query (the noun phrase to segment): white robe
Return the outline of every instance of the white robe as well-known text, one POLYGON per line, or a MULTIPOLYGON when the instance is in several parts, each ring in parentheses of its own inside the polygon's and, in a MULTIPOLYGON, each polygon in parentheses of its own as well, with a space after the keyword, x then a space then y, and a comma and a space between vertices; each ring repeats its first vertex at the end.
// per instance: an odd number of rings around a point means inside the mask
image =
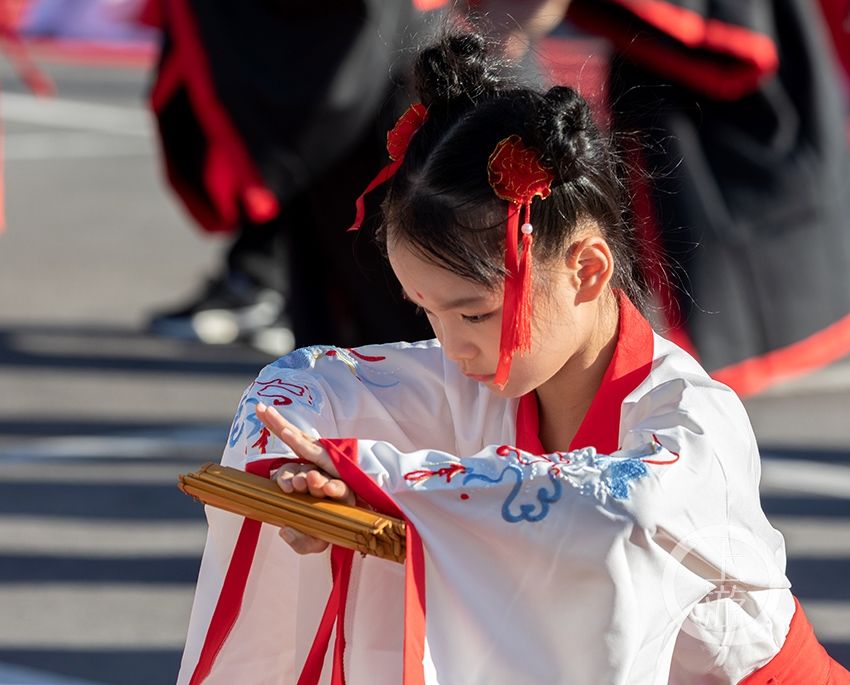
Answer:
MULTIPOLYGON (((407 569, 393 562, 356 556, 342 582, 343 633, 334 657, 338 625, 326 655, 320 682, 330 683, 334 660, 349 685, 413 684, 732 685, 771 659, 782 646, 795 608, 785 570, 784 541, 762 513, 758 493, 760 466, 755 440, 742 404, 728 388, 711 380, 691 357, 654 333, 628 302, 622 308, 617 351, 569 452, 540 456, 534 395, 517 400, 503 400, 461 374, 435 341, 374 346, 352 350, 318 347, 299 350, 266 367, 241 399, 222 463, 266 474, 292 452, 264 430, 253 412, 258 400, 273 405, 305 431, 324 438, 346 481, 376 507, 402 513, 422 542, 409 538, 407 569)), ((178 684, 296 684, 332 589, 330 552, 302 557, 293 553, 272 528, 208 507, 209 530, 178 684)))

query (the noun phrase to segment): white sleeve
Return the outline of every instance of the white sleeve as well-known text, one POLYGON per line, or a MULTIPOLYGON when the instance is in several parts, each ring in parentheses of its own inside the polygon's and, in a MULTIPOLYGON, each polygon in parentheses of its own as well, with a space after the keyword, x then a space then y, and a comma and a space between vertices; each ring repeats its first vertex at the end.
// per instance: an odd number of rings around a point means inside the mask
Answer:
POLYGON ((632 507, 638 522, 670 558, 665 567, 669 581, 686 574, 696 575, 711 583, 707 593, 692 607, 673 599, 673 606, 684 613, 672 660, 669 684, 734 685, 774 656, 782 646, 795 608, 785 571, 785 553, 783 536, 770 525, 762 510, 759 498, 760 461, 755 439, 744 408, 731 390, 707 378, 671 381, 649 392, 632 411, 637 417, 621 438, 627 448, 655 439, 678 458, 673 466, 653 470, 653 475, 636 493, 632 507))
MULTIPOLYGON (((628 505, 642 482, 652 477, 647 458, 664 461, 674 458, 656 443, 631 452, 600 456, 593 448, 537 456, 506 445, 492 445, 466 458, 435 450, 402 452, 389 443, 361 440, 357 442, 357 466, 391 496, 422 538, 426 560, 427 640, 430 657, 438 673, 442 669, 458 682, 545 682, 544 674, 558 674, 559 682, 592 685, 601 681, 653 685, 660 659, 670 658, 677 628, 663 602, 659 571, 665 555, 636 523, 628 505), (510 626, 510 630, 493 631, 493 626, 510 626)), ((710 587, 703 579, 689 578, 681 587, 685 601, 696 603, 710 587)))
MULTIPOLYGON (((319 618, 310 615, 311 607, 300 610, 307 618, 285 605, 283 593, 267 591, 287 585, 317 597, 326 596, 329 579, 327 554, 297 559, 271 526, 262 525, 255 558, 263 561, 252 568, 252 581, 246 588, 246 599, 253 607, 252 612, 242 612, 233 634, 241 637, 228 640, 216 661, 216 669, 205 682, 212 684, 240 681, 239 668, 257 668, 256 673, 282 673, 294 682, 295 651, 306 637, 297 633, 295 626, 296 618, 317 624, 319 618), (275 623, 279 626, 280 634, 292 634, 285 651, 278 646, 278 637, 262 627, 275 623), (261 581, 263 574, 277 576, 274 584, 261 581), (237 655, 228 653, 238 649, 244 652, 237 655)), ((267 461, 294 456, 287 446, 268 432, 255 415, 255 406, 260 402, 279 408, 292 423, 313 436, 334 436, 335 426, 330 399, 318 374, 310 374, 298 369, 281 368, 279 364, 266 367, 242 395, 230 430, 222 459, 222 464, 245 470, 253 465, 264 467, 262 475, 268 475, 267 461)), ((211 507, 205 507, 209 529, 200 569, 178 684, 188 683, 201 654, 243 526, 243 517, 211 507)))

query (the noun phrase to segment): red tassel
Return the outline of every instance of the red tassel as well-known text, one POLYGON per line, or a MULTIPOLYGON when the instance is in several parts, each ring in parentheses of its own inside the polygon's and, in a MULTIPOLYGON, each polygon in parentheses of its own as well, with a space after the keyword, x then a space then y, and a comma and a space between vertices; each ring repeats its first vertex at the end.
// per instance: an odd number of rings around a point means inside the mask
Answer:
POLYGON ((505 256, 505 266, 506 274, 504 288, 500 343, 500 356, 493 383, 501 388, 507 383, 512 359, 516 345, 517 328, 516 321, 520 302, 519 297, 522 293, 519 277, 520 257, 518 251, 519 217, 520 211, 518 206, 509 203, 506 235, 505 256))
POLYGON ((519 284, 519 291, 517 295, 516 332, 514 351, 521 353, 529 352, 531 347, 532 293, 532 252, 533 236, 529 233, 523 233, 522 244, 522 253, 520 260, 518 280, 519 284))

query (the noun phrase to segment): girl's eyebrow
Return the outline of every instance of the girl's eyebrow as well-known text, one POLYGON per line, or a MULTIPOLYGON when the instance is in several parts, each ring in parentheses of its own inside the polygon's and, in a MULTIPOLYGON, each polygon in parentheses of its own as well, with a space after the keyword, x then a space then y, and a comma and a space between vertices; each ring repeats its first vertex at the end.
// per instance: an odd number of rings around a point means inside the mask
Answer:
MULTIPOLYGON (((463 308, 476 305, 481 305, 485 299, 482 295, 474 295, 472 296, 459 297, 440 304, 440 309, 449 310, 463 308)), ((412 302, 416 303, 417 301, 409 295, 402 286, 402 294, 403 298, 412 302)))

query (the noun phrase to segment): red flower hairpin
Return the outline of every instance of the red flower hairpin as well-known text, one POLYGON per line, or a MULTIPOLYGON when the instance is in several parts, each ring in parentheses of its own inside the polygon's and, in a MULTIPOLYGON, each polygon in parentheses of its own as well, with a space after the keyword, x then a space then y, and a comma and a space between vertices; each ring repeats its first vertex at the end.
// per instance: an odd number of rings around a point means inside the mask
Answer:
POLYGON ((554 176, 551 170, 541 164, 538 151, 524 145, 519 135, 511 135, 498 143, 488 162, 488 179, 498 197, 519 206, 529 205, 534 197, 547 198, 550 194, 554 176))
POLYGON ((415 103, 406 110, 387 134, 387 149, 391 162, 383 168, 369 184, 356 201, 356 214, 354 224, 347 230, 356 231, 361 227, 365 214, 365 196, 374 189, 388 180, 396 173, 403 160, 412 138, 425 122, 427 118, 427 108, 420 103, 415 103))
POLYGON ((519 135, 512 135, 499 142, 488 160, 488 179, 498 197, 509 202, 506 235, 505 264, 506 273, 499 359, 494 381, 501 389, 507 382, 513 355, 517 352, 527 352, 531 347, 532 290, 531 282, 532 262, 533 227, 530 222, 530 204, 535 197, 546 198, 550 195, 554 175, 552 170, 543 165, 537 150, 525 146, 519 135), (519 251, 519 217, 521 208, 524 215, 522 229, 522 252, 519 251))

